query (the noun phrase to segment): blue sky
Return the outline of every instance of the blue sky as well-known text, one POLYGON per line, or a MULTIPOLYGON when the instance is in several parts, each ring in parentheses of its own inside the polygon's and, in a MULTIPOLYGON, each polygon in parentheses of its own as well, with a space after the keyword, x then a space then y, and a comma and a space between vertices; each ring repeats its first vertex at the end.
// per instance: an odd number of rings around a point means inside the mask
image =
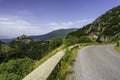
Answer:
POLYGON ((104 13, 108 10, 119 5, 120 5, 120 0, 0 0, 0 38, 10 38, 22 35, 22 34, 31 35, 40 35, 49 32, 53 30, 64 28, 79 28, 90 23, 96 19, 98 17, 104 13))

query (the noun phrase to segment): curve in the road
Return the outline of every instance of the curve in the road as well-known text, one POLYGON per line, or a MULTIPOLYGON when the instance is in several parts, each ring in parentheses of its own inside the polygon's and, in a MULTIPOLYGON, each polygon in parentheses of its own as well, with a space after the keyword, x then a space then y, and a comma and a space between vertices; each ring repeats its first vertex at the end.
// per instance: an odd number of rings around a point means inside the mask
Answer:
POLYGON ((88 46, 80 50, 79 50, 77 58, 76 57, 76 62, 74 64, 73 71, 74 69, 75 80, 120 80, 120 53, 114 50, 113 45, 95 45, 93 46, 88 46))

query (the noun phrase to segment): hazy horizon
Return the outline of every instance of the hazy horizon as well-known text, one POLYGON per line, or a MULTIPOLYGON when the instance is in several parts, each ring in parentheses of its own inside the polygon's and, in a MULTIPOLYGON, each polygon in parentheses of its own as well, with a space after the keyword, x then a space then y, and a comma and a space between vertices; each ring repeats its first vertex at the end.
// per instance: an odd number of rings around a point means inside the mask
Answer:
POLYGON ((19 36, 23 34, 30 35, 39 35, 44 34, 57 29, 77 28, 83 27, 83 26, 88 24, 95 20, 98 17, 104 13, 108 10, 119 5, 120 1, 118 0, 111 1, 109 0, 91 0, 93 1, 87 0, 0 0, 0 39, 3 38, 11 38, 19 36))

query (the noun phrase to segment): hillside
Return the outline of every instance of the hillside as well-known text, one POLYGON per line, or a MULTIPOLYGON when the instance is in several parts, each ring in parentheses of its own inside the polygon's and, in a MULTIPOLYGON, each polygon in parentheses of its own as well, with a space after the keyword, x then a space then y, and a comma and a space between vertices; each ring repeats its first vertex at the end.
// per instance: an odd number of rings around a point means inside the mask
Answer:
MULTIPOLYGON (((34 40, 28 36, 24 35, 22 35, 18 37, 13 40, 9 43, 5 43, 1 41, 0 42, 0 80, 21 80, 33 70, 35 69, 37 64, 35 63, 38 63, 42 59, 42 61, 46 59, 43 59, 45 56, 47 60, 47 57, 50 57, 49 53, 53 52, 54 50, 55 49, 59 47, 63 42, 63 38, 59 37, 56 37, 50 40, 51 41, 39 40, 34 40)), ((56 53, 56 49, 55 51, 54 53, 56 53)), ((53 53, 51 54, 52 56, 53 54, 53 53)))
POLYGON ((105 42, 109 41, 113 41, 119 38, 120 38, 120 6, 116 6, 118 7, 115 7, 112 9, 108 11, 99 17, 94 21, 93 22, 93 23, 87 25, 82 28, 81 28, 76 31, 69 34, 67 35, 70 36, 80 37, 83 36, 87 36, 96 41, 96 40, 99 41, 105 41, 105 42))
POLYGON ((44 40, 48 40, 58 36, 63 37, 65 37, 70 33, 77 30, 76 28, 72 28, 70 29, 61 29, 53 31, 43 35, 33 36, 29 36, 33 39, 44 40))
POLYGON ((0 42, 0 80, 22 80, 22 78, 32 71, 34 68, 35 62, 44 57, 48 52, 48 48, 49 46, 48 41, 35 41, 27 36, 26 35, 22 35, 22 36, 16 38, 12 41, 9 43, 5 43, 1 41, 0 42))

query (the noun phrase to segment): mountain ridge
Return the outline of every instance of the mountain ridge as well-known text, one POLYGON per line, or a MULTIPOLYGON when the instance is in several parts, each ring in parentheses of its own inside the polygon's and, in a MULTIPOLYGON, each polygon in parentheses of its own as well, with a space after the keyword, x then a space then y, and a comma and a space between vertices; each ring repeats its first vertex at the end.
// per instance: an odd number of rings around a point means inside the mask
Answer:
MULTIPOLYGON (((58 36, 61 37, 66 37, 68 34, 69 33, 77 30, 77 28, 71 28, 67 29, 62 29, 54 30, 48 33, 42 35, 28 36, 29 37, 32 39, 37 40, 49 40, 53 38, 58 36)), ((11 38, 13 39, 0 39, 2 41, 6 43, 8 43, 15 39, 16 38, 11 38)))
POLYGON ((29 36, 33 39, 44 40, 49 40, 53 38, 58 36, 61 37, 66 37, 69 33, 77 30, 77 28, 72 28, 68 29, 61 29, 55 30, 45 34, 36 36, 29 36))

